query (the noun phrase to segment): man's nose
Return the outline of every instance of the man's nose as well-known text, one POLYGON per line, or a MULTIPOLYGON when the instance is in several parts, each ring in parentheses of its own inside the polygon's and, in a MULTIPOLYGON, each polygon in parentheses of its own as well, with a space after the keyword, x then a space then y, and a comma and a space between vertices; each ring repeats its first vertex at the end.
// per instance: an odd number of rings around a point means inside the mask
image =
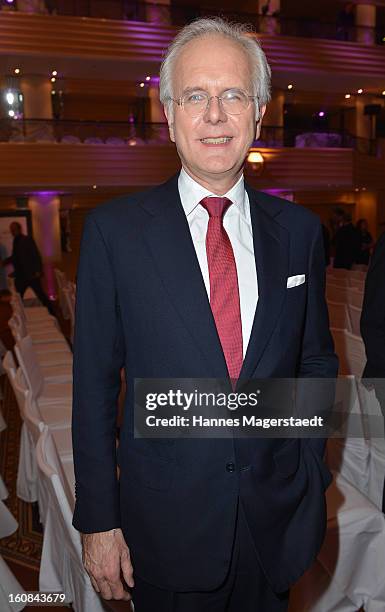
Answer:
POLYGON ((217 96, 213 96, 209 99, 207 108, 204 115, 204 119, 206 122, 215 123, 222 121, 222 122, 227 120, 227 116, 223 109, 222 103, 221 99, 217 96))

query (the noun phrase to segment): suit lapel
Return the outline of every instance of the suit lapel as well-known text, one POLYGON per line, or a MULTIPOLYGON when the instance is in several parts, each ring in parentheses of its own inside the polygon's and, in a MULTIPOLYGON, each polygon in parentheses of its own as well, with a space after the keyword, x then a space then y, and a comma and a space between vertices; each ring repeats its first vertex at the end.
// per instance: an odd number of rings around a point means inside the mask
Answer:
POLYGON ((254 251, 256 262, 258 286, 258 301, 249 342, 240 376, 245 379, 250 378, 257 367, 281 313, 286 293, 286 287, 288 271, 289 253, 289 239, 287 231, 273 218, 279 211, 270 211, 267 207, 266 212, 258 199, 263 198, 263 194, 259 194, 247 187, 249 198, 253 235, 254 251))
POLYGON ((141 205, 151 214, 145 232, 145 239, 167 292, 174 305, 178 315, 183 321, 207 362, 209 366, 208 377, 224 378, 228 376, 226 363, 215 325, 200 268, 192 240, 186 217, 180 200, 176 176, 165 184, 152 192, 141 205))

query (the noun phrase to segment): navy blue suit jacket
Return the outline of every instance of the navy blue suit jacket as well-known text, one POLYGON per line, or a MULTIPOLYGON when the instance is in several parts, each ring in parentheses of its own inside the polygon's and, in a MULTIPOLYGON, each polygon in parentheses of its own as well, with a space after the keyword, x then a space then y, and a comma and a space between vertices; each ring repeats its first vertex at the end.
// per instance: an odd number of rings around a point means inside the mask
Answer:
MULTIPOLYGON (((173 590, 209 590, 220 586, 229 566, 238 499, 242 501, 261 564, 274 589, 284 591, 308 568, 322 544, 325 527, 325 491, 331 477, 322 460, 323 440, 276 439, 158 440, 133 438, 133 378, 225 378, 228 374, 187 221, 178 195, 177 177, 147 192, 120 198, 94 209, 86 219, 78 268, 74 368, 73 438, 76 484, 76 503, 73 524, 79 531, 91 533, 121 527, 131 552, 135 573, 151 583, 173 590), (116 402, 120 386, 120 368, 125 366, 127 390, 118 456, 115 445, 116 402), (233 473, 225 469, 230 461, 237 466, 233 473), (120 466, 120 482, 116 477, 117 460, 120 466)), ((245 378, 291 377, 336 377, 337 369, 324 296, 324 254, 321 227, 314 214, 289 202, 247 188, 250 204, 259 293, 258 304, 241 376, 245 378), (287 277, 306 273, 306 283, 287 290, 287 277)))

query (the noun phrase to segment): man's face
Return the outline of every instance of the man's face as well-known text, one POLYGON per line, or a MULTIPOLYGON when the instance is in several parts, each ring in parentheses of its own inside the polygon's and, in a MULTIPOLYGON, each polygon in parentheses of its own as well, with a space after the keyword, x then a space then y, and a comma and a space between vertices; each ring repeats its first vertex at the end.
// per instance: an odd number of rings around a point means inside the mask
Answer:
MULTIPOLYGON (((239 176, 245 158, 250 147, 260 130, 260 121, 256 124, 256 108, 254 102, 250 101, 250 106, 239 115, 226 114, 217 98, 213 98, 205 112, 196 117, 191 117, 178 105, 173 103, 173 114, 165 108, 170 130, 171 140, 176 143, 177 150, 186 171, 196 180, 206 186, 214 186, 239 176)), ((247 55, 239 45, 220 35, 209 35, 192 41, 184 47, 175 63, 173 73, 173 98, 178 99, 188 90, 203 90, 211 96, 220 96, 225 90, 237 88, 252 96, 251 72, 247 55)), ((264 106, 260 112, 262 117, 265 110, 264 106)))

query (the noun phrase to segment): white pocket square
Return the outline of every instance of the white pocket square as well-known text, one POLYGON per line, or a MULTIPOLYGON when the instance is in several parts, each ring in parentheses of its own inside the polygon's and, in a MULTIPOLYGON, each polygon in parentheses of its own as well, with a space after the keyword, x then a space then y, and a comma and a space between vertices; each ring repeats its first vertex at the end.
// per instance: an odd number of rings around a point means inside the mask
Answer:
POLYGON ((288 277, 287 280, 287 288, 292 288, 302 284, 305 283, 305 276, 306 275, 302 274, 301 275, 297 275, 288 277))

